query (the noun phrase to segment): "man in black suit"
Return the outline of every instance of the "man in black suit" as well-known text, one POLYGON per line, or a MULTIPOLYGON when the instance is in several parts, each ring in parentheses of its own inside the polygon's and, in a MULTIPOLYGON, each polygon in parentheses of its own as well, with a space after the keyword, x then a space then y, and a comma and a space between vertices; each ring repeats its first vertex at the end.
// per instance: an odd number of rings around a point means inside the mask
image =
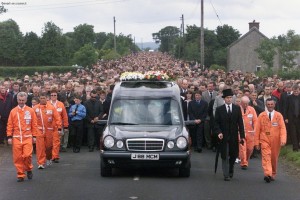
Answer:
POLYGON ((196 146, 195 150, 196 150, 200 153, 202 152, 202 148, 204 136, 204 123, 207 116, 208 110, 208 103, 205 101, 201 100, 202 94, 203 93, 199 90, 194 92, 194 96, 195 100, 192 100, 188 105, 188 110, 189 118, 190 120, 194 120, 196 125, 195 129, 196 137, 196 146))
POLYGON ((222 160, 222 168, 225 181, 229 181, 233 176, 234 170, 234 164, 239 152, 239 139, 238 135, 240 134, 240 142, 242 145, 245 137, 244 128, 241 110, 239 106, 232 104, 232 99, 233 93, 231 89, 223 90, 223 94, 222 98, 224 98, 225 104, 221 106, 216 109, 215 118, 214 131, 215 133, 221 141, 218 147, 220 151, 222 160))
POLYGON ((96 144, 96 148, 99 149, 99 147, 101 127, 97 125, 97 121, 103 118, 103 106, 101 102, 97 99, 98 95, 96 90, 92 90, 90 95, 90 99, 85 102, 84 105, 86 109, 86 124, 88 131, 88 140, 89 152, 93 152, 95 144, 96 144))
POLYGON ((289 132, 291 140, 293 147, 293 151, 297 151, 299 150, 300 134, 300 104, 299 87, 296 83, 293 87, 293 94, 288 97, 287 99, 286 108, 286 112, 284 112, 284 118, 289 127, 289 132))

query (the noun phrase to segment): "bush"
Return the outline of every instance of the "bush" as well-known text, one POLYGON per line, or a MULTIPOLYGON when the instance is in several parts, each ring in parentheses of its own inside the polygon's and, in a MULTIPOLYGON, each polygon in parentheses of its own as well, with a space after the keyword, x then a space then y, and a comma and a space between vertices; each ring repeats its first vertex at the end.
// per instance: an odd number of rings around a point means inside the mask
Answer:
POLYGON ((0 67, 0 73, 2 77, 23 77, 26 75, 32 75, 36 72, 42 73, 45 72, 52 73, 50 72, 61 73, 65 73, 71 71, 76 71, 76 68, 71 66, 43 66, 39 67, 0 67))
POLYGON ((210 66, 209 69, 210 70, 218 70, 218 69, 222 70, 226 72, 227 70, 224 66, 216 65, 218 64, 214 64, 210 66))

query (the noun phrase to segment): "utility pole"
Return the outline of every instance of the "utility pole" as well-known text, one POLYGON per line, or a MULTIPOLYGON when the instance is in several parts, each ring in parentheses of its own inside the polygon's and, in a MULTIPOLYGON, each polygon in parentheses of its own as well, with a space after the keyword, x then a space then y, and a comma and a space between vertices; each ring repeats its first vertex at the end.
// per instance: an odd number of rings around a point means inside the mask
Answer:
MULTIPOLYGON (((181 38, 179 51, 178 53, 180 59, 181 56, 181 48, 183 51, 184 47, 184 38, 185 40, 184 31, 184 16, 183 13, 180 19, 181 19, 181 25, 180 34, 181 38)), ((184 54, 183 52, 182 50, 182 54, 184 54)), ((183 58, 183 55, 182 56, 183 58)))
POLYGON ((117 53, 116 48, 116 30, 115 25, 116 21, 114 16, 113 18, 114 26, 114 49, 115 53, 117 53))
POLYGON ((203 29, 204 23, 203 25, 204 21, 204 9, 203 0, 201 0, 201 28, 200 33, 201 31, 200 36, 200 59, 201 69, 204 69, 204 27, 203 29))

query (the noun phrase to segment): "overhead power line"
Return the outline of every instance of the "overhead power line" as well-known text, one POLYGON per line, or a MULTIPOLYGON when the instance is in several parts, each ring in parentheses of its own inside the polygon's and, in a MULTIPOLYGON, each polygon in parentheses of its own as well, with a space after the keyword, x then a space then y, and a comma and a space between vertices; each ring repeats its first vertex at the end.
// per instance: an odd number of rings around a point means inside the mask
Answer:
POLYGON ((211 5, 219 21, 222 27, 223 25, 219 17, 219 15, 218 15, 216 10, 211 0, 210 1, 211 5))

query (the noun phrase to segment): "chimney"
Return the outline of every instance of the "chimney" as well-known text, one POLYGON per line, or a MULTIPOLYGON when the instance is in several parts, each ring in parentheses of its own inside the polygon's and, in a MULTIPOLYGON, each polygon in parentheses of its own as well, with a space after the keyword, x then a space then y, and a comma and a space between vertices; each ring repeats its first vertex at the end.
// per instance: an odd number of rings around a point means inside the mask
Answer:
POLYGON ((255 22, 255 20, 252 21, 254 22, 250 22, 249 25, 249 30, 254 27, 256 27, 259 31, 259 22, 255 22))

